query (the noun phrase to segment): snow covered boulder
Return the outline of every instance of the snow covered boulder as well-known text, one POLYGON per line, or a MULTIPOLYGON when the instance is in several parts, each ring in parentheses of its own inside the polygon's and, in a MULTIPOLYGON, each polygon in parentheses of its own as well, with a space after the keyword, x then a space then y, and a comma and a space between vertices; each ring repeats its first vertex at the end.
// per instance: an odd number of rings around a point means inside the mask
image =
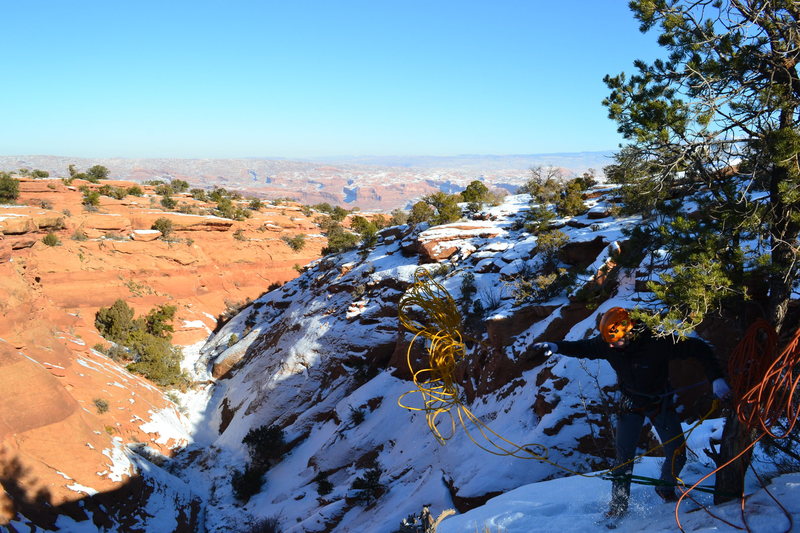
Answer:
POLYGON ((474 241, 480 239, 489 239, 498 237, 505 232, 495 224, 486 222, 480 223, 476 221, 471 223, 459 223, 436 226, 420 233, 417 239, 417 250, 420 255, 420 263, 438 262, 450 258, 458 253, 462 259, 468 256, 476 250, 474 241))

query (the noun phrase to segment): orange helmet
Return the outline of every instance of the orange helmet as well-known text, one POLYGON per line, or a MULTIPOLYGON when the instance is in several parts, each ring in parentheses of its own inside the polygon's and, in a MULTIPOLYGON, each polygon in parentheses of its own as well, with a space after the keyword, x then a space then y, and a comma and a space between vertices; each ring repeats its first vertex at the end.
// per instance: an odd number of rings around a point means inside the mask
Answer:
POLYGON ((604 313, 600 321, 599 328, 601 336, 607 343, 612 344, 622 339, 633 329, 634 323, 631 319, 627 310, 620 307, 613 307, 604 313))

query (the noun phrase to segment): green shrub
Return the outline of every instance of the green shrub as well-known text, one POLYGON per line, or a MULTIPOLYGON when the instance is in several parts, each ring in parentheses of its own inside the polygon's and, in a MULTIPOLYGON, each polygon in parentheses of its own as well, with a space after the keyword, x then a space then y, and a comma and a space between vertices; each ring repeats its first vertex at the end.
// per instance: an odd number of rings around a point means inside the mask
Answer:
POLYGON ((560 216, 573 216, 581 214, 587 210, 584 203, 582 193, 582 182, 574 180, 568 182, 564 190, 555 201, 556 210, 560 216))
POLYGON ((163 217, 159 217, 152 223, 151 229, 156 230, 161 232, 163 238, 168 238, 172 233, 174 228, 173 223, 169 218, 163 217))
POLYGON ((376 224, 370 221, 364 217, 356 215, 352 217, 350 223, 353 230, 363 236, 366 234, 373 234, 377 232, 378 228, 376 224))
POLYGON ((88 177, 89 181, 96 182, 99 180, 107 178, 109 174, 109 170, 105 167, 101 165, 94 165, 87 170, 86 174, 88 177))
POLYGON ((391 216, 389 224, 394 226, 407 224, 409 216, 406 212, 400 209, 396 209, 391 212, 391 216))
POLYGON ((264 425, 257 428, 252 428, 241 441, 247 446, 253 464, 257 466, 267 468, 280 460, 286 450, 285 433, 281 428, 275 425, 268 426, 264 425))
POLYGON ((339 206, 335 206, 330 216, 336 222, 341 222, 349 213, 347 210, 339 206))
POLYGON ((375 501, 382 495, 385 490, 385 486, 380 482, 380 478, 383 473, 382 469, 375 459, 361 477, 357 477, 352 483, 350 488, 358 493, 353 498, 358 502, 367 505, 375 501))
POLYGON ((222 197, 217 201, 217 205, 214 214, 221 217, 239 221, 243 220, 252 216, 251 211, 236 206, 229 197, 222 197))
POLYGON ((186 192, 189 188, 189 183, 184 180, 178 179, 173 179, 170 183, 170 185, 175 192, 178 193, 186 192))
POLYGON ((0 204, 6 204, 15 202, 19 196, 19 181, 6 172, 0 172, 0 204))
POLYGON ((324 496, 331 493, 333 489, 333 485, 328 479, 327 474, 320 472, 315 476, 314 480, 317 484, 317 491, 320 496, 324 496))
POLYGON ((435 216, 435 211, 429 204, 423 201, 417 201, 412 207, 407 219, 407 223, 413 226, 426 222, 430 222, 435 216))
POLYGON ((460 194, 462 201, 467 202, 481 204, 487 201, 490 196, 490 192, 488 188, 485 184, 478 180, 473 180, 460 194))
POLYGON ((335 221, 334 225, 328 230, 327 235, 328 243, 326 247, 322 249, 322 254, 325 255, 347 251, 356 248, 361 239, 356 235, 348 231, 335 221))
POLYGON ((163 208, 167 210, 172 210, 176 207, 177 203, 175 200, 168 195, 164 195, 161 200, 160 203, 163 208))
POLYGON ((101 195, 108 196, 114 198, 118 200, 122 200, 127 194, 127 190, 122 188, 108 185, 103 185, 98 191, 101 195))
POLYGON ((109 406, 108 402, 104 399, 100 398, 96 398, 93 402, 96 407, 98 413, 101 414, 108 412, 109 406))
POLYGON ((433 225, 438 225, 451 223, 459 220, 462 216, 461 208, 457 205, 460 199, 460 195, 450 195, 443 192, 438 192, 423 197, 422 201, 428 204, 434 210, 434 214, 428 221, 433 225))
POLYGON ((299 234, 292 237, 284 235, 280 238, 294 251, 300 251, 305 246, 306 240, 306 236, 303 234, 299 234))
POLYGON ((208 196, 205 190, 198 188, 194 188, 189 191, 194 199, 200 201, 204 202, 208 201, 208 196))
POLYGON ((248 464, 244 471, 234 470, 231 481, 234 496, 238 500, 246 503, 254 495, 259 493, 263 485, 263 471, 248 464))
POLYGON ((257 211, 264 207, 264 204, 260 199, 256 198, 252 198, 248 204, 248 208, 251 210, 257 211))
POLYGON ((315 210, 329 215, 333 213, 333 206, 326 202, 322 203, 316 204, 310 206, 315 210))
POLYGON ((208 198, 212 201, 218 203, 224 198, 230 199, 230 193, 226 189, 219 187, 215 186, 213 190, 208 193, 208 198))
POLYGON ((158 337, 169 338, 174 331, 172 324, 177 308, 173 305, 164 304, 150 310, 144 318, 144 326, 147 333, 158 337))
POLYGON ((569 237, 564 233, 559 230, 553 230, 540 233, 538 236, 536 252, 542 255, 545 265, 551 269, 555 268, 557 261, 557 256, 558 252, 565 244, 569 242, 569 237))
POLYGON ((60 240, 56 234, 51 232, 44 237, 43 237, 42 241, 45 245, 50 246, 56 246, 61 244, 60 240))
POLYGON ((98 310, 95 320, 95 326, 102 336, 114 342, 124 344, 127 340, 131 332, 135 329, 134 318, 134 311, 123 299, 118 299, 108 308, 103 307, 98 310))
POLYGON ((100 308, 96 316, 95 326, 104 337, 126 348, 118 350, 115 354, 120 358, 133 359, 134 362, 128 365, 128 370, 141 374, 160 386, 183 386, 186 382, 186 378, 179 366, 183 357, 180 349, 171 345, 172 322, 176 310, 175 306, 163 305, 153 309, 143 317, 134 320, 134 312, 123 299, 118 299, 110 308, 100 308))
POLYGON ((82 204, 87 207, 91 208, 99 206, 100 202, 100 192, 86 188, 83 191, 83 195, 82 204))
POLYGON ((536 235, 548 229, 552 221, 556 216, 551 209, 545 205, 539 204, 533 204, 525 214, 525 219, 527 222, 524 227, 529 232, 536 235))
POLYGON ((157 185, 154 189, 154 193, 161 196, 170 196, 176 192, 170 184, 165 184, 164 183, 157 185))
POLYGON ((171 345, 168 339, 155 336, 144 331, 138 329, 129 335, 127 343, 134 356, 135 362, 128 365, 128 370, 141 374, 148 379, 161 386, 181 386, 185 384, 186 378, 181 369, 180 364, 183 357, 180 349, 171 345))
POLYGON ((137 185, 133 185, 126 190, 127 195, 135 196, 140 197, 144 195, 144 191, 141 187, 137 185))
POLYGON ((229 348, 233 346, 239 341, 238 336, 236 333, 232 333, 229 338, 227 342, 227 347, 229 348))

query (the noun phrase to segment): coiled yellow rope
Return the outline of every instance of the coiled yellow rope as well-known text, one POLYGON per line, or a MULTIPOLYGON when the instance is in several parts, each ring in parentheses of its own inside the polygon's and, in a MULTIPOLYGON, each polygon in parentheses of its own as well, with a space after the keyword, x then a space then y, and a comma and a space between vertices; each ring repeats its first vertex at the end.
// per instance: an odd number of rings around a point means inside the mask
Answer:
POLYGON ((456 303, 445 288, 433 279, 432 275, 423 267, 415 271, 415 282, 399 302, 399 318, 402 325, 415 335, 407 350, 407 361, 416 388, 403 394, 398 400, 398 405, 412 411, 424 411, 429 429, 442 445, 456 433, 456 419, 472 441, 483 450, 496 455, 506 455, 520 458, 546 460, 547 448, 537 444, 518 445, 504 438, 492 430, 462 403, 460 390, 455 381, 456 366, 466 357, 466 349, 461 332, 461 318, 456 303), (414 344, 420 336, 430 342, 428 349, 429 367, 414 371, 411 359, 411 352, 414 344), (423 407, 412 407, 403 403, 404 397, 415 393, 421 393, 423 407), (446 434, 442 433, 437 422, 441 414, 448 414, 451 430, 446 434), (467 421, 477 429, 487 445, 480 444, 470 432, 467 421))

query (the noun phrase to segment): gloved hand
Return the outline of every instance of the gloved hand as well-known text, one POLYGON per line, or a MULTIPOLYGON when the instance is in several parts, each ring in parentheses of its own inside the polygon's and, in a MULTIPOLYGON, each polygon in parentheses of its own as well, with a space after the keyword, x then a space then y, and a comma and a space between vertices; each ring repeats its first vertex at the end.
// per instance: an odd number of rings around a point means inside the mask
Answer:
POLYGON ((552 356, 553 352, 557 350, 557 346, 555 343, 547 342, 540 342, 532 345, 530 352, 531 356, 535 356, 541 354, 547 357, 552 356))
POLYGON ((720 399, 729 399, 731 396, 731 391, 730 387, 724 378, 718 378, 713 381, 712 385, 712 389, 715 396, 720 399))

